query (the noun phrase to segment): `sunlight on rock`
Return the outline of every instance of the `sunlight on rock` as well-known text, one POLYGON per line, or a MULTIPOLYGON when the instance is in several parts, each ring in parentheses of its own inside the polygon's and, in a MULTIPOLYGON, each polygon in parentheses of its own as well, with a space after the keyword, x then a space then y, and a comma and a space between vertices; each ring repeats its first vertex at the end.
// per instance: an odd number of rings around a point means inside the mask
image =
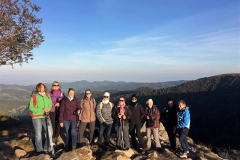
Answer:
POLYGON ((2 130, 1 135, 1 136, 5 137, 9 135, 9 131, 7 130, 2 130))

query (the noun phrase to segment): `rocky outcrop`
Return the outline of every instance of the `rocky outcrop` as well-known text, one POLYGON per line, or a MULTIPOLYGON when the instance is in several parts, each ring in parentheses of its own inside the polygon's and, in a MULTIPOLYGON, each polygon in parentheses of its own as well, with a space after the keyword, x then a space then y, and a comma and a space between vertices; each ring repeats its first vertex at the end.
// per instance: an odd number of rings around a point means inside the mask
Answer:
MULTIPOLYGON (((61 134, 61 137, 57 140, 59 140, 55 147, 55 159, 58 160, 99 160, 126 160, 130 159, 137 160, 163 160, 161 159, 170 160, 180 160, 179 155, 181 151, 181 147, 179 142, 177 139, 177 144, 178 152, 174 153, 169 150, 170 145, 169 143, 167 134, 162 124, 160 124, 159 131, 160 138, 162 149, 160 150, 156 150, 153 144, 151 150, 147 151, 146 154, 141 154, 141 150, 130 149, 126 151, 116 150, 116 136, 112 135, 113 138, 110 139, 110 147, 107 151, 107 149, 100 153, 98 151, 98 145, 88 145, 88 140, 85 136, 82 140, 82 147, 68 152, 64 152, 64 147, 65 133, 61 134)), ((34 150, 34 133, 26 133, 20 138, 14 139, 7 141, 0 141, 0 147, 3 151, 0 154, 0 159, 6 159, 10 158, 24 160, 50 160, 51 158, 49 153, 37 155, 34 150)), ((190 152, 187 159, 200 159, 198 160, 210 159, 215 160, 230 157, 229 153, 223 152, 219 152, 218 154, 214 154, 210 149, 205 146, 201 145, 195 145, 189 137, 189 146, 190 152)), ((146 132, 145 123, 141 129, 143 137, 146 135, 145 130, 146 132)), ((146 141, 146 137, 143 139, 146 141)))

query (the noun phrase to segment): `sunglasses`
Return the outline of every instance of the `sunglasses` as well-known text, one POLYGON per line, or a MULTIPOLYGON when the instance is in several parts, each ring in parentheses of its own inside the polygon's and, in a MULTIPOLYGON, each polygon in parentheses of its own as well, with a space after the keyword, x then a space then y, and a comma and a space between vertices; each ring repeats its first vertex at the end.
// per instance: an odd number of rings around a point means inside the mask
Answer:
POLYGON ((58 85, 52 85, 55 86, 60 86, 58 85))
POLYGON ((124 100, 119 100, 120 102, 124 102, 124 100))
POLYGON ((85 93, 87 95, 92 93, 85 93))
POLYGON ((104 98, 108 98, 108 96, 104 96, 104 98))

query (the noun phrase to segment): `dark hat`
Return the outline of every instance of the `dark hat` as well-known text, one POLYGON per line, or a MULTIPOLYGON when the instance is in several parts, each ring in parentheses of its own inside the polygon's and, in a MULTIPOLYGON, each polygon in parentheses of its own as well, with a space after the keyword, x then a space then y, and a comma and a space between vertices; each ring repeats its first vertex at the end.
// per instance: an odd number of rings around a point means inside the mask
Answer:
POLYGON ((171 101, 175 101, 171 98, 168 98, 167 102, 171 101))
POLYGON ((134 97, 137 99, 136 93, 135 95, 134 93, 131 97, 131 99, 134 97))

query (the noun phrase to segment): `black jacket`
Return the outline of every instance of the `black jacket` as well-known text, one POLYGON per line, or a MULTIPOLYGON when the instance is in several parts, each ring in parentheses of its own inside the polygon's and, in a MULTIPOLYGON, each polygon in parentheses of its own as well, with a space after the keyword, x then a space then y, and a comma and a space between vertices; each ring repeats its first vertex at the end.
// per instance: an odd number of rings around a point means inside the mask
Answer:
POLYGON ((135 107, 130 105, 129 104, 129 108, 131 111, 132 115, 129 121, 129 123, 133 124, 137 124, 141 123, 141 119, 145 116, 145 113, 143 108, 141 104, 137 103, 135 107))
POLYGON ((170 127, 177 126, 177 115, 178 109, 174 104, 171 108, 168 106, 167 106, 163 109, 162 116, 162 120, 161 120, 164 126, 166 127, 170 127))
MULTIPOLYGON (((123 120, 118 118, 118 114, 120 113, 120 107, 116 106, 112 109, 112 117, 114 120, 115 127, 116 126, 120 126, 121 124, 120 119, 121 121, 123 120)), ((126 119, 122 121, 125 121, 123 122, 125 126, 129 124, 129 122, 128 122, 130 119, 132 115, 131 111, 128 106, 126 106, 124 107, 125 111, 124 114, 126 117, 126 119)))

